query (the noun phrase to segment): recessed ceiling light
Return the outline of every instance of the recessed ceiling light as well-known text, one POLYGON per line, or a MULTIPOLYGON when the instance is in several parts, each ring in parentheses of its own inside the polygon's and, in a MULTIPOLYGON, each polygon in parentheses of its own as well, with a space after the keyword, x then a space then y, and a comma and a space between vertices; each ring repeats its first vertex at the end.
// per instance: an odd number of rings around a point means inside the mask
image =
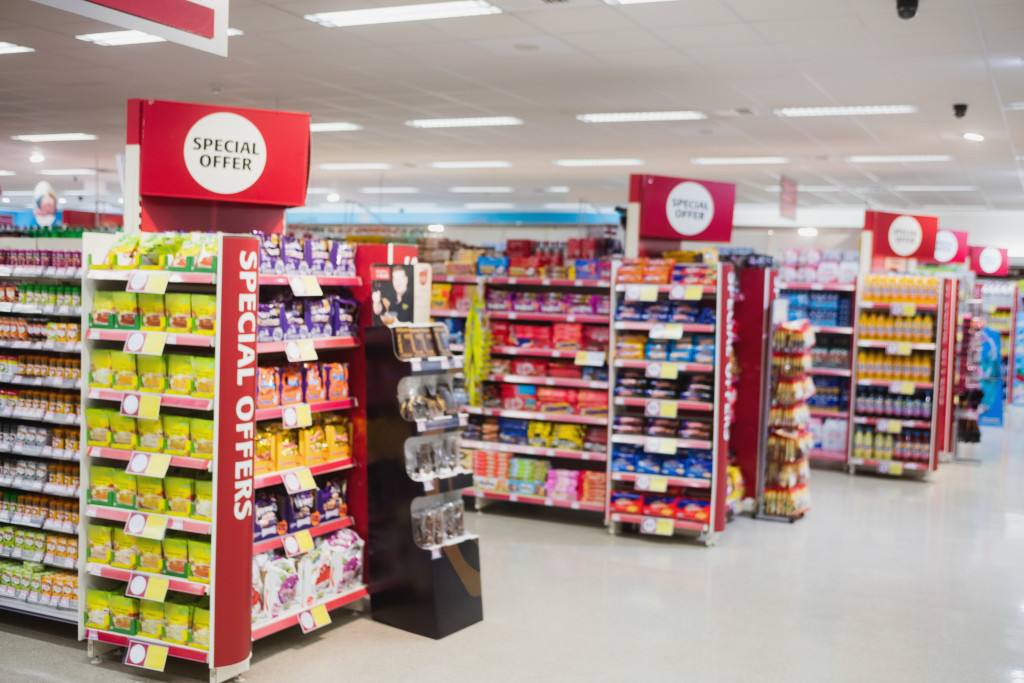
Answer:
POLYGON ((507 126, 521 125, 525 122, 519 118, 507 116, 491 117, 453 118, 422 119, 405 121, 405 125, 417 128, 441 128, 507 126))
POLYGON ((29 159, 31 163, 41 163, 45 161, 45 156, 41 153, 35 152, 30 155, 29 159))
POLYGON ((319 13, 303 15, 305 19, 327 27, 341 27, 440 19, 497 14, 502 13, 501 9, 483 0, 457 0, 449 2, 432 3, 319 13))
POLYGON ((387 170, 391 168, 391 164, 374 162, 358 162, 356 163, 323 163, 318 166, 319 170, 334 171, 353 171, 376 170, 387 170))
POLYGON ((333 203, 338 202, 341 198, 339 194, 333 192, 326 195, 326 201, 333 203))
POLYGON ((562 194, 571 192, 569 186, 549 186, 544 190, 548 193, 557 193, 562 194))
POLYGON ((974 191, 978 189, 974 186, 964 185, 897 185, 890 188, 894 191, 899 192, 959 192, 974 191))
POLYGON ((568 167, 596 167, 619 166, 639 166, 644 164, 644 160, 628 158, 610 158, 606 159, 563 159, 554 161, 553 164, 557 166, 568 167))
POLYGON ((37 134, 15 135, 10 138, 13 140, 38 143, 45 142, 55 142, 78 141, 96 140, 97 136, 92 134, 80 133, 55 133, 53 134, 37 134))
POLYGON ((511 167, 511 163, 506 161, 489 160, 485 161, 444 161, 432 162, 429 166, 439 169, 473 169, 504 168, 511 167))
POLYGON ((360 193, 371 194, 414 194, 419 192, 418 188, 412 187, 365 187, 360 189, 360 193))
POLYGON ((453 193, 483 194, 498 193, 509 193, 513 192, 513 188, 509 186, 457 186, 449 188, 449 191, 453 193))
POLYGON ((357 124, 346 122, 328 122, 324 123, 310 123, 310 132, 341 132, 363 130, 362 126, 357 124))
POLYGON ((969 141, 978 142, 984 141, 985 139, 984 135, 977 133, 969 132, 963 133, 963 138, 969 141))
POLYGON ((511 209, 516 205, 513 203, 492 202, 490 203, 465 203, 463 208, 475 210, 488 210, 511 209))
POLYGON ((440 233, 444 232, 445 228, 444 224, 431 224, 427 226, 427 231, 434 233, 440 233))
POLYGON ((763 157, 742 157, 696 158, 690 159, 690 162, 696 165, 769 165, 786 164, 790 163, 790 159, 785 157, 777 156, 767 156, 763 157))
POLYGON ((846 157, 846 161, 853 163, 916 163, 939 162, 951 161, 952 157, 948 155, 857 155, 846 157))
POLYGON ((699 120, 706 119, 707 115, 698 111, 681 110, 676 111, 629 112, 615 113, 594 113, 577 115, 576 118, 581 121, 591 123, 641 122, 699 120))
POLYGON ((38 173, 42 175, 57 176, 96 175, 96 171, 93 169, 50 169, 46 170, 40 170, 38 173))
POLYGON ((226 34, 229 37, 234 37, 244 35, 244 31, 236 28, 228 28, 226 34))
POLYGON ((818 230, 813 227, 802 227, 797 230, 799 236, 806 237, 813 237, 818 235, 818 230))
POLYGON ((868 106, 845 106, 823 107, 793 107, 773 109, 774 115, 782 117, 818 117, 841 116, 885 115, 900 114, 910 114, 917 113, 918 107, 911 105, 870 105, 868 106))
POLYGON ((5 196, 5 197, 0 198, 0 202, 5 203, 10 203, 10 198, 5 196))
POLYGON ((7 42, 0 42, 0 55, 5 54, 11 54, 20 53, 32 52, 36 51, 32 48, 7 42))
POLYGON ((0 170, 0 176, 14 176, 15 172, 7 170, 0 170))
POLYGON ((102 46, 118 46, 149 43, 165 42, 164 38, 136 30, 119 31, 76 35, 76 39, 102 46))

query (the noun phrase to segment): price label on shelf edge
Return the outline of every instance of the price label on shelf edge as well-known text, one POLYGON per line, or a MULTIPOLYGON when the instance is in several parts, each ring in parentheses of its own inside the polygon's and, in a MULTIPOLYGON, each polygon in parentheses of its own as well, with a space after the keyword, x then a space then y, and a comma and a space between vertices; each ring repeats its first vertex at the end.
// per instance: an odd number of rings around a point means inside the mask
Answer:
POLYGON ((656 323, 651 328, 649 332, 649 338, 654 339, 667 339, 678 340, 682 338, 683 326, 679 323, 656 323))
POLYGON ((635 489, 643 491, 658 493, 663 493, 667 491, 668 485, 668 477, 659 475, 648 475, 638 475, 635 481, 635 489))
POLYGON ((316 277, 309 275, 292 275, 288 277, 288 282, 294 296, 299 297, 320 297, 324 295, 316 277))
POLYGON ((145 576, 136 574, 132 576, 126 585, 125 594, 128 597, 145 599, 157 602, 164 602, 169 586, 169 581, 167 577, 159 576, 145 576))
POLYGON ((311 412, 309 404, 301 403, 284 406, 282 410, 282 420, 284 429, 310 426, 312 423, 311 412))
POLYGON ((905 317, 911 317, 916 315, 917 311, 915 303, 892 303, 890 306, 890 313, 892 316, 905 317))
POLYGON ((124 530, 127 534, 154 540, 163 540, 167 530, 168 519, 165 517, 150 515, 143 513, 133 513, 126 519, 124 530))
POLYGON ((676 453, 677 449, 677 445, 674 439, 655 437, 647 437, 644 442, 644 452, 666 455, 672 455, 676 453))
POLYGON ((574 362, 576 366, 590 366, 599 367, 604 365, 606 358, 606 352, 602 351, 576 351, 574 362))
POLYGON ((306 467, 290 471, 282 475, 282 482, 288 494, 291 495, 316 488, 316 484, 310 470, 306 467))
POLYGON ((314 630, 331 623, 330 617, 325 605, 321 604, 315 606, 309 610, 300 613, 298 621, 303 633, 308 633, 314 630))
POLYGON ((133 475, 141 475, 158 478, 165 478, 171 459, 169 455, 158 453, 149 453, 136 451, 132 453, 126 468, 127 473, 133 475))
POLYGON ((133 271, 129 276, 125 289, 126 292, 157 294, 161 295, 165 294, 169 280, 169 274, 160 272, 133 271))
POLYGON ((164 348, 166 344, 168 335, 164 332, 152 332, 134 331, 129 334, 124 343, 123 351, 130 354, 159 356, 163 355, 164 348))
POLYGON ((159 420, 160 398, 158 395, 129 393, 124 395, 121 402, 120 410, 120 414, 127 417, 132 417, 145 420, 159 420))
POLYGON ((875 425, 876 432, 892 434, 900 434, 902 430, 902 423, 896 420, 878 420, 875 425))
POLYGON ((308 552, 313 549, 314 545, 310 532, 307 530, 302 530, 291 535, 285 537, 282 543, 286 555, 290 557, 308 552))
POLYGON ((915 387, 913 382, 895 382, 889 385, 889 393, 893 394, 910 395, 915 394, 915 387))
POLYGON ((672 519, 663 519, 648 517, 644 517, 640 524, 640 530, 641 534, 668 536, 672 536, 674 527, 672 519))
POLYGON ((694 301, 699 300, 703 297, 704 291, 702 285, 692 285, 674 284, 669 291, 669 298, 672 300, 681 300, 694 301))
POLYGON ((678 414, 678 406, 675 402, 653 399, 647 401, 645 405, 645 415, 650 418, 676 418, 678 414))
POLYGON ((878 463, 877 470, 878 474, 883 474, 895 476, 900 476, 903 472, 903 464, 899 462, 882 460, 878 463))
POLYGON ((289 362, 317 361, 318 356, 312 339, 303 339, 301 340, 292 340, 287 342, 285 346, 285 353, 289 362))
POLYGON ((645 374, 647 378, 664 379, 678 379, 678 367, 675 363, 669 362, 651 362, 646 367, 645 374))
POLYGON ((658 300, 658 285, 628 284, 625 290, 625 301, 654 302, 658 300))
POLYGON ((124 663, 131 666, 163 672, 165 667, 169 650, 167 646, 130 641, 125 653, 124 663))
POLYGON ((885 351, 886 355, 892 355, 909 356, 912 352, 912 344, 909 342, 890 342, 886 344, 885 351))

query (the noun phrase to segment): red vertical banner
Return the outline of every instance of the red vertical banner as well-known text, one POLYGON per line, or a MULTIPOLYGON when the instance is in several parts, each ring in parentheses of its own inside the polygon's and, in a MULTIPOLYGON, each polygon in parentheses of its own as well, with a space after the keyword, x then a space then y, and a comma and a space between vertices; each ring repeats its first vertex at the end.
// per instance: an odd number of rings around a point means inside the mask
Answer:
POLYGON ((253 528, 253 466, 255 394, 259 240, 255 237, 223 235, 219 255, 218 282, 217 363, 215 420, 216 432, 214 546, 211 582, 212 594, 212 665, 217 668, 244 662, 251 654, 251 579, 253 528))
POLYGON ((941 334, 938 338, 938 360, 939 366, 937 390, 935 398, 936 404, 934 451, 932 455, 932 471, 938 468, 938 454, 952 450, 952 390, 955 370, 953 360, 955 354, 958 314, 958 280, 948 279, 941 282, 943 287, 941 321, 941 334))
POLYGON ((726 525, 726 505, 729 459, 730 426, 731 414, 725 409, 729 402, 726 394, 732 384, 728 375, 731 366, 729 353, 730 335, 729 331, 734 309, 734 303, 729 292, 731 283, 735 277, 733 265, 724 264, 719 267, 716 309, 716 317, 718 329, 716 336, 718 347, 716 351, 716 392, 715 421, 716 441, 714 455, 713 503, 709 523, 710 530, 717 533, 723 531, 726 525))
POLYGON ((796 219, 798 200, 798 186, 797 181, 783 177, 780 180, 780 216, 794 220, 796 219))

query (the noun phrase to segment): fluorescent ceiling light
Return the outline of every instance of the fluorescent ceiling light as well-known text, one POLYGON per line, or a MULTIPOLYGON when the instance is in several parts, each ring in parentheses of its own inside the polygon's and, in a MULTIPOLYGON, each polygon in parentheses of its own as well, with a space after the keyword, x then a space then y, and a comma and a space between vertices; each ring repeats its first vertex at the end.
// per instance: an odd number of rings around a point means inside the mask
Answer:
POLYGON ((853 163, 918 163, 951 161, 952 157, 948 155, 857 155, 846 157, 846 161, 853 163))
POLYGON ((513 188, 508 186, 457 186, 449 188, 449 191, 453 193, 485 194, 498 193, 509 193, 513 192, 513 188))
POLYGON ((34 152, 30 155, 29 159, 31 163, 41 163, 45 161, 45 157, 42 153, 34 152))
POLYGON ((57 176, 96 175, 96 171, 93 169, 50 169, 46 170, 41 170, 37 172, 42 175, 57 176))
POLYGON ((697 111, 682 110, 676 111, 629 112, 617 113, 594 113, 577 115, 575 118, 583 122, 598 123, 635 122, 668 121, 703 120, 707 118, 707 114, 697 111))
POLYGON ((330 194, 334 191, 330 188, 320 187, 308 187, 306 193, 308 195, 323 195, 330 194))
POLYGON ((0 170, 0 176, 14 176, 16 172, 5 170, 0 170))
POLYGON ((414 194, 419 192, 418 188, 412 187, 365 187, 360 189, 360 193, 371 194, 414 194))
POLYGON ((2 201, 2 203, 10 203, 10 201, 11 201, 9 197, 3 196, 5 197, 0 198, 0 201, 2 201))
MULTIPOLYGON (((1011 102, 1004 106, 1004 110, 1011 111, 1024 111, 1024 102, 1011 102)), ((0 45, 0 49, 2 49, 2 45, 0 45)))
POLYGON ((31 52, 36 51, 32 48, 7 42, 0 42, 0 55, 5 54, 9 54, 31 52))
POLYGON ((487 210, 510 209, 514 208, 514 203, 491 202, 491 203, 465 203, 463 208, 475 210, 487 210))
POLYGON ((445 226, 442 224, 431 224, 427 226, 427 231, 434 233, 440 233, 444 232, 445 226))
POLYGON ((959 192, 974 191, 978 189, 974 186, 966 185, 898 185, 891 188, 893 191, 900 192, 959 192))
POLYGON ((120 204, 124 204, 124 199, 123 197, 119 197, 117 201, 119 205, 120 204))
POLYGON ((326 195, 326 201, 333 203, 338 202, 341 198, 339 194, 333 192, 326 195))
POLYGON ((102 46, 118 46, 149 43, 165 42, 166 39, 137 30, 125 30, 119 31, 76 35, 75 37, 80 40, 102 46))
POLYGON ((15 135, 10 137, 13 140, 38 143, 43 142, 55 142, 78 141, 96 140, 97 136, 92 134, 80 133, 55 133, 53 134, 37 134, 15 135))
POLYGON ((318 166, 319 170, 336 171, 353 171, 376 170, 387 170, 391 168, 390 164, 374 162, 358 162, 356 163, 323 163, 318 166))
POLYGON ((501 9, 483 0, 458 0, 449 2, 432 3, 319 13, 303 15, 305 19, 327 27, 342 27, 452 18, 497 14, 502 13, 501 9))
POLYGON ((60 197, 59 199, 58 197, 58 203, 61 204, 66 204, 68 200, 64 197, 60 197))
POLYGON ((806 237, 813 237, 818 235, 818 230, 813 227, 802 227, 797 230, 799 236, 806 237))
POLYGON ((985 137, 982 134, 970 132, 963 133, 963 138, 969 141, 978 142, 984 141, 985 137))
POLYGON ((566 211, 564 210, 575 211, 579 211, 581 207, 580 202, 557 202, 553 203, 546 203, 542 205, 544 209, 566 211))
POLYGON ((605 3, 609 5, 622 5, 645 4, 660 2, 672 1, 674 0, 604 0, 605 3))
POLYGON ((742 157, 696 158, 690 159, 690 162, 696 165, 769 165, 786 164, 790 163, 790 159, 785 157, 777 156, 767 156, 763 157, 742 157))
POLYGON ((30 190, 10 190, 8 191, 4 191, 4 195, 13 197, 18 196, 30 197, 34 196, 34 191, 30 190))
POLYGON ((628 158, 610 158, 606 159, 563 159, 554 161, 553 164, 557 166, 568 167, 597 167, 620 166, 639 166, 644 164, 644 160, 628 158))
POLYGON ((549 186, 544 190, 548 193, 555 193, 562 194, 571 192, 569 186, 549 186))
POLYGON ((775 115, 781 117, 818 117, 841 116, 885 115, 900 114, 910 114, 917 113, 918 107, 911 105, 870 105, 868 106, 842 106, 820 107, 795 107, 772 109, 775 115))
POLYGON ((310 123, 310 132, 340 132, 362 130, 362 126, 357 124, 346 122, 328 122, 324 123, 310 123))
POLYGON ((235 28, 228 28, 226 34, 228 37, 232 37, 244 35, 244 33, 242 30, 235 28))
POLYGON ((511 162, 503 161, 489 160, 491 161, 444 161, 432 162, 429 166, 439 169, 473 169, 504 168, 511 167, 511 162))
POLYGON ((507 116, 491 117, 453 118, 422 119, 405 121, 405 125, 417 128, 438 128, 471 127, 505 126, 522 125, 523 121, 518 118, 507 116))
POLYGON ((948 205, 937 204, 933 205, 925 205, 921 207, 921 209, 931 211, 941 211, 945 210, 956 211, 985 211, 990 208, 986 205, 982 204, 968 205, 956 205, 952 204, 948 205))
MULTIPOLYGON (((832 185, 798 185, 798 191, 801 192, 821 193, 844 192, 852 191, 844 188, 832 185)), ((768 186, 764 187, 764 191, 777 193, 780 192, 780 186, 768 186)))

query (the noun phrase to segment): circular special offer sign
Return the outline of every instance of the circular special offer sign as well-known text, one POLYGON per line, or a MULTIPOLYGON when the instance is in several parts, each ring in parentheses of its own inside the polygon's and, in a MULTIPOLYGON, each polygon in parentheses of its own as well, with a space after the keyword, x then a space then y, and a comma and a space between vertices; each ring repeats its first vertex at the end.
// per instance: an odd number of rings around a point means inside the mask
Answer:
POLYGON ((1000 268, 1002 264, 1002 256, 1000 250, 994 247, 986 247, 979 253, 978 264, 981 271, 989 274, 997 272, 1000 268))
POLYGON ((936 239, 933 258, 940 263, 948 263, 957 255, 959 248, 959 244, 956 236, 952 231, 946 230, 939 230, 936 234, 936 239))
POLYGON ((902 215, 894 219, 889 228, 888 235, 889 248, 898 256, 907 257, 915 253, 920 247, 923 241, 923 230, 921 224, 913 216, 902 215))
POLYGON ((669 224, 679 234, 685 236, 692 236, 700 234, 707 229, 713 219, 715 210, 714 201, 709 191, 701 184, 690 181, 685 181, 675 186, 669 193, 666 204, 666 213, 669 224))
POLYGON ((266 163, 266 147, 264 139, 258 128, 245 117, 229 112, 217 112, 203 117, 192 126, 186 137, 184 147, 184 159, 186 167, 197 183, 210 192, 225 195, 236 194, 249 188, 262 176, 266 163))

